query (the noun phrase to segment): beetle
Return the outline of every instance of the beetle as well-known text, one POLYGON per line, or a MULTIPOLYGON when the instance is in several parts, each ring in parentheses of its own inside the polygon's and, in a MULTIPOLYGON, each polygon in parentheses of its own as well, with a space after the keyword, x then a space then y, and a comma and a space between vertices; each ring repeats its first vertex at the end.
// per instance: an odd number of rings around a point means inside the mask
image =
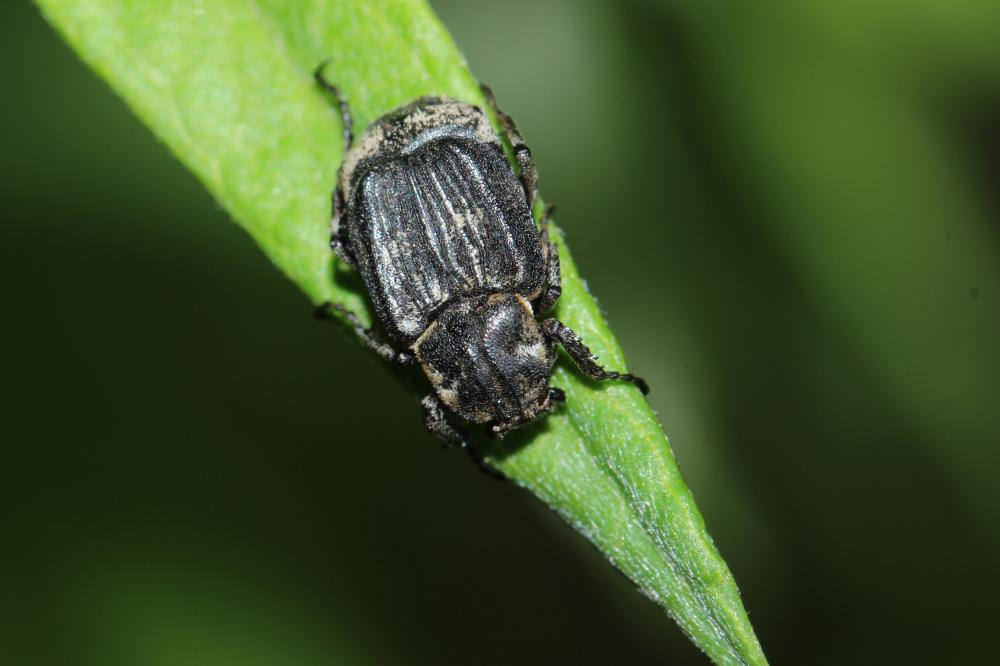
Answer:
POLYGON ((552 308, 561 295, 559 254, 548 233, 549 207, 536 227, 533 215, 537 180, 532 156, 511 118, 499 109, 489 87, 480 86, 513 151, 520 172, 516 175, 500 140, 483 109, 448 97, 422 97, 375 120, 355 144, 349 104, 323 74, 325 62, 315 70, 315 82, 336 100, 343 126, 344 155, 332 197, 331 248, 342 263, 359 272, 388 342, 346 308, 326 303, 319 307, 321 314, 336 308, 350 322, 362 343, 388 362, 421 366, 434 389, 422 401, 426 428, 446 444, 464 448, 482 468, 491 470, 469 444, 464 433, 447 419, 447 410, 470 423, 486 424, 496 437, 554 410, 566 397, 561 389, 548 386, 559 343, 583 372, 593 379, 629 381, 648 393, 647 383, 632 374, 606 370, 574 331, 555 318, 535 319, 552 308))

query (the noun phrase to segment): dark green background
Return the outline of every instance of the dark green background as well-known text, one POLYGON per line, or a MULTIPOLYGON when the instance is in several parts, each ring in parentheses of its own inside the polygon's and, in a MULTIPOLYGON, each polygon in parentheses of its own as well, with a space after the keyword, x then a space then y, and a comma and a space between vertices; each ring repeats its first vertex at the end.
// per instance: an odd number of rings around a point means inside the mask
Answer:
MULTIPOLYGON (((555 202, 576 258, 636 370, 651 380, 656 407, 717 544, 733 570, 765 650, 774 664, 989 663, 997 618, 1000 472, 1000 10, 984 0, 899 3, 711 3, 575 0, 491 3, 442 0, 434 4, 481 78, 491 83, 535 150, 546 197, 555 202)), ((309 303, 279 275, 194 180, 73 55, 27 3, 4 3, 0 18, 3 220, 0 232, 3 371, 3 566, 0 572, 0 659, 3 663, 163 665, 386 663, 706 663, 674 626, 589 546, 523 491, 482 478, 458 453, 444 452, 421 430, 416 400, 350 340, 309 317, 309 303)))

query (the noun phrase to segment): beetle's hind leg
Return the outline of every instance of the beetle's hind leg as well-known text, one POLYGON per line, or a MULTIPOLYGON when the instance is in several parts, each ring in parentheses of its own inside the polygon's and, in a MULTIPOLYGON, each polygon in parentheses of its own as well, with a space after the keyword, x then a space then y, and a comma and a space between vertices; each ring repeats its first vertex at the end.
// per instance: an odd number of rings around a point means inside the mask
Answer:
POLYGON ((499 108, 493 90, 487 85, 480 82, 480 88, 491 108, 499 120, 505 136, 513 151, 520 171, 520 179, 526 195, 529 208, 533 208, 537 192, 537 174, 531 151, 524 141, 512 118, 499 108))
MULTIPOLYGON (((339 182, 339 169, 338 171, 338 184, 332 196, 332 215, 330 244, 331 248, 339 259, 353 269, 356 269, 356 260, 348 243, 347 238, 341 227, 342 214, 346 207, 343 192, 339 182)), ((353 124, 349 105, 336 86, 330 83, 324 76, 324 71, 330 60, 325 60, 314 70, 314 80, 318 86, 333 96, 336 101, 341 119, 343 135, 343 157, 353 145, 353 124)))
POLYGON ((443 405, 438 397, 434 394, 430 394, 424 397, 421 404, 424 412, 424 421, 426 429, 442 441, 445 447, 458 447, 464 450, 481 471, 498 480, 506 479, 500 472, 490 465, 468 441, 464 433, 459 429, 448 422, 443 405))
POLYGON ((643 394, 648 394, 649 386, 643 379, 628 373, 622 373, 607 370, 597 362, 597 358, 576 333, 564 324, 556 319, 551 318, 542 322, 542 331, 548 339, 560 343, 573 359, 581 371, 593 379, 604 380, 619 380, 631 382, 639 388, 643 394))
POLYGON ((561 270, 558 249, 549 237, 549 221, 555 210, 555 206, 550 204, 545 209, 540 220, 541 234, 541 241, 546 263, 546 287, 539 300, 538 307, 538 313, 544 313, 551 309, 561 296, 561 270))
MULTIPOLYGON (((537 174, 531 151, 525 143, 513 119, 499 108, 494 93, 488 85, 480 83, 480 87, 488 103, 500 122, 506 138, 512 148, 519 167, 521 183, 525 193, 529 209, 533 211, 537 193, 537 174)), ((557 248, 549 239, 548 222, 555 209, 554 205, 547 205, 539 223, 541 229, 542 243, 546 261, 546 288, 538 302, 538 312, 545 312, 553 306, 561 295, 561 274, 557 248)))
POLYGON ((346 153, 350 148, 353 142, 353 124, 349 104, 343 96, 338 88, 327 80, 324 75, 324 71, 330 60, 325 60, 318 65, 313 75, 317 85, 331 94, 337 102, 342 124, 343 140, 343 152, 346 153))
POLYGON ((364 326, 357 314, 343 306, 328 301, 316 307, 314 312, 317 318, 327 321, 333 321, 332 311, 340 312, 348 321, 362 344, 386 361, 403 365, 412 365, 416 363, 416 357, 410 352, 397 350, 388 343, 378 337, 373 330, 364 326))

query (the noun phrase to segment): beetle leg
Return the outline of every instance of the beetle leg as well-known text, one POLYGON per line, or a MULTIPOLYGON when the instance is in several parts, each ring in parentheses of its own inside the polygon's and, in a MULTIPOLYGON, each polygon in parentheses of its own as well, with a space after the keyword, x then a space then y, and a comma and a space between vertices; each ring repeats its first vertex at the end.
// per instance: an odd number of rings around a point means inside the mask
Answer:
POLYGON ((546 337, 553 341, 561 343, 564 348, 573 359, 581 371, 593 379, 604 380, 619 380, 631 382, 639 388, 644 394, 648 394, 649 387, 645 380, 628 373, 622 373, 607 370, 597 363, 597 358, 576 333, 564 324, 556 319, 550 318, 542 322, 541 327, 546 337))
POLYGON ((352 270, 356 270, 356 262, 347 243, 345 238, 340 234, 333 234, 331 237, 330 245, 336 256, 352 270))
MULTIPOLYGON (((347 242, 346 236, 340 229, 340 223, 345 204, 343 193, 340 183, 340 171, 338 168, 338 184, 332 196, 332 230, 330 244, 337 257, 352 269, 356 269, 356 262, 347 242)), ((341 117, 343 136, 343 152, 345 156, 353 142, 353 124, 349 105, 336 86, 327 81, 322 72, 329 63, 329 59, 321 63, 314 72, 315 83, 335 98, 341 117)))
POLYGON ((335 99, 337 103, 342 121, 343 141, 343 152, 346 153, 350 148, 353 142, 353 124, 349 105, 336 86, 330 83, 324 76, 323 72, 330 61, 325 59, 314 71, 314 80, 320 87, 330 93, 335 99))
POLYGON ((505 480, 504 476, 487 462, 474 447, 469 444, 464 433, 459 429, 448 422, 443 405, 438 397, 434 394, 429 394, 423 398, 421 403, 424 413, 424 421, 426 429, 442 441, 445 447, 460 447, 466 452, 481 471, 498 480, 505 480))
POLYGON ((530 150, 524 141, 512 118, 499 108, 493 90, 487 85, 480 82, 480 88, 491 108, 497 117, 504 132, 505 136, 513 151, 518 164, 521 182, 525 192, 529 208, 533 208, 534 203, 537 192, 537 175, 533 159, 530 150))
POLYGON ((353 270, 357 270, 356 259, 350 247, 346 233, 342 226, 341 222, 345 206, 342 189, 339 184, 334 191, 332 198, 332 211, 330 245, 331 248, 340 260, 353 270))
POLYGON ((388 343, 380 339, 371 328, 365 328, 359 317, 353 312, 341 305, 327 301, 317 306, 314 312, 317 318, 328 321, 333 321, 332 311, 335 310, 347 319, 361 343, 379 356, 385 361, 402 365, 412 365, 416 363, 416 357, 408 351, 398 351, 388 343))
POLYGON ((549 239, 548 224, 551 216, 555 210, 555 206, 550 204, 546 208, 540 221, 541 233, 541 241, 545 255, 546 263, 546 288, 539 301, 538 312, 543 313, 551 309, 561 296, 561 278, 560 261, 557 246, 549 239))

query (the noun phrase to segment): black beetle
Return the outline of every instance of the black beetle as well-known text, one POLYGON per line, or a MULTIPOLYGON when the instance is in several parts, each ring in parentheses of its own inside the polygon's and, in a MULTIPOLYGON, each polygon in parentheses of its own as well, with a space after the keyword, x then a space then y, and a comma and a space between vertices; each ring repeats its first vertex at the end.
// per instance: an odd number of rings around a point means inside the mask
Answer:
MULTIPOLYGON (((532 214, 536 191, 535 168, 530 154, 511 118, 498 109, 490 88, 481 86, 513 150, 521 174, 517 177, 486 114, 477 107, 446 97, 423 97, 374 121, 354 145, 349 107, 335 86, 324 80, 322 64, 315 72, 316 82, 336 98, 343 122, 345 151, 333 197, 331 247, 342 262, 359 271, 384 331, 399 348, 378 338, 354 313, 339 307, 365 345, 390 362, 421 365, 435 391, 422 399, 426 427, 447 444, 464 447, 480 465, 484 465, 461 431, 447 421, 444 406, 469 422, 488 424, 497 437, 550 411, 566 399, 563 390, 548 386, 556 354, 556 343, 561 343, 583 372, 592 378, 628 380, 647 393, 647 383, 634 375, 605 370, 579 337, 560 321, 551 318, 539 323, 534 318, 552 307, 561 294, 559 256, 546 231, 551 207, 542 217, 539 231, 532 214)), ((329 314, 331 304, 322 305, 319 312, 329 314)))

